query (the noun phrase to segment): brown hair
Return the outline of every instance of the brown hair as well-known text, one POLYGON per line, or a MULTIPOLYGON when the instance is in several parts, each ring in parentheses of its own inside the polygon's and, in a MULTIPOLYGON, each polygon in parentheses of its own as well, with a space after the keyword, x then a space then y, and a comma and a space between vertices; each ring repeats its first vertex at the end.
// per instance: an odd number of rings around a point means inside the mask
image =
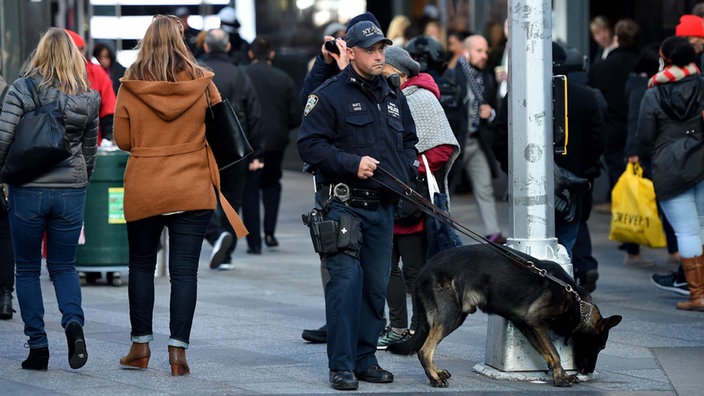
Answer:
POLYGON ((143 38, 136 47, 138 51, 137 60, 125 71, 125 79, 131 80, 162 81, 176 82, 178 74, 185 71, 193 78, 204 77, 206 69, 199 65, 188 48, 183 38, 184 31, 179 18, 171 15, 155 15, 143 38))
POLYGON ((632 19, 627 18, 618 21, 614 27, 614 31, 618 39, 619 47, 627 48, 630 47, 635 47, 638 37, 640 33, 640 28, 638 24, 632 19))
POLYGON ((24 77, 30 78, 34 76, 41 76, 42 80, 38 87, 46 85, 55 87, 69 94, 73 95, 88 92, 90 88, 86 72, 85 58, 66 31, 59 28, 49 28, 41 38, 37 46, 30 57, 24 72, 24 77))

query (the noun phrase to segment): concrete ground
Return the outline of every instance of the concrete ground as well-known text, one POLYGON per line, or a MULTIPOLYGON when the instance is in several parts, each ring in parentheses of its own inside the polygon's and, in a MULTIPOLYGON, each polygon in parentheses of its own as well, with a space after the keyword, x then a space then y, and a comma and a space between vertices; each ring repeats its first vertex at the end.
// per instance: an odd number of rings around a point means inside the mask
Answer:
MULTIPOLYGON (((265 248, 261 255, 248 255, 243 240, 235 253, 233 271, 216 271, 209 269, 207 259, 212 247, 204 243, 201 257, 198 303, 187 357, 191 368, 191 376, 175 378, 170 375, 167 352, 169 283, 166 277, 156 278, 155 334, 149 368, 143 372, 118 369, 118 359, 129 350, 129 328, 127 286, 114 287, 101 282, 82 287, 89 360, 85 367, 73 371, 67 364, 65 339, 51 283, 46 273, 42 275, 46 327, 50 341, 51 358, 48 372, 25 371, 19 367, 28 352, 24 347, 23 325, 18 312, 12 320, 0 322, 0 395, 175 395, 324 394, 337 393, 327 384, 326 345, 310 344, 300 339, 302 329, 319 327, 324 322, 324 304, 317 255, 313 252, 307 229, 301 224, 300 215, 310 209, 312 181, 300 172, 285 171, 284 194, 277 234, 279 248, 265 248)), ((555 388, 550 383, 497 380, 475 373, 473 367, 484 360, 488 316, 480 313, 469 316, 466 323, 440 344, 435 359, 438 365, 452 372, 448 389, 430 387, 417 358, 396 356, 380 351, 377 355, 382 366, 396 374, 393 384, 360 383, 358 394, 410 394, 433 393, 456 394, 536 394, 551 393, 695 395, 704 387, 704 313, 677 311, 674 306, 681 296, 658 291, 649 282, 651 272, 669 270, 664 249, 644 249, 642 254, 657 261, 655 269, 630 268, 623 264, 624 253, 617 249, 617 243, 607 240, 610 215, 595 212, 590 222, 600 277, 593 299, 604 315, 621 314, 625 320, 611 331, 611 337, 597 364, 598 379, 569 388, 555 388)), ((482 233, 476 205, 471 195, 458 195, 453 198, 453 214, 459 222, 482 233)), ((498 202, 505 231, 509 233, 506 202, 498 202)))

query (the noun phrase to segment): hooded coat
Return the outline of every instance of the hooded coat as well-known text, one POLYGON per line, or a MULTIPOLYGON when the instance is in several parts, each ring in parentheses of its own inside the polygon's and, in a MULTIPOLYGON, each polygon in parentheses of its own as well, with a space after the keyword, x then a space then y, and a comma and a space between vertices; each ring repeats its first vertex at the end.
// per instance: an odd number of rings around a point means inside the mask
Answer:
POLYGON ((219 92, 212 81, 213 73, 208 71, 203 78, 191 79, 184 74, 181 81, 174 82, 131 80, 123 78, 115 109, 114 134, 116 144, 122 149, 131 152, 124 175, 124 216, 127 221, 135 221, 153 216, 175 212, 208 209, 213 210, 216 206, 216 194, 214 186, 219 188, 220 182, 216 164, 212 152, 206 142, 204 121, 208 105, 206 93, 208 87, 212 105, 222 101, 219 92))

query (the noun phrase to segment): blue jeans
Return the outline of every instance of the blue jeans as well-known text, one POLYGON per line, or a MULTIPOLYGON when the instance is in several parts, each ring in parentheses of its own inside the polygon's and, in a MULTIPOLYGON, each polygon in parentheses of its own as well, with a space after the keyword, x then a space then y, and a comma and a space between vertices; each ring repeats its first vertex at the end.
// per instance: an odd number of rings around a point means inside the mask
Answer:
POLYGON ((659 201, 662 209, 675 232, 681 258, 692 258, 702 255, 702 245, 704 242, 704 180, 693 187, 672 198, 659 201))
POLYGON ((342 253, 327 256, 323 259, 331 277, 325 286, 326 318, 328 339, 327 348, 330 369, 362 371, 373 365, 378 363, 375 355, 378 338, 382 330, 387 286, 389 280, 393 233, 393 205, 383 205, 374 210, 354 208, 333 200, 325 220, 338 220, 343 213, 361 219, 362 244, 358 259, 342 253))
POLYGON ((53 283, 59 309, 62 315, 61 325, 65 328, 72 322, 78 322, 82 327, 84 323, 84 315, 81 305, 81 292, 79 280, 75 267, 77 247, 84 216, 86 193, 86 188, 72 189, 50 188, 27 188, 10 186, 9 195, 9 218, 16 264, 16 290, 22 318, 25 325, 24 333, 29 337, 28 344, 31 349, 49 346, 44 326, 44 309, 40 281, 42 254, 42 242, 45 232, 47 243, 47 267, 53 283))
POLYGON ((129 278, 128 291, 131 327, 131 341, 136 342, 148 342, 153 340, 152 324, 154 300, 154 275, 156 267, 158 245, 164 226, 169 230, 169 271, 171 287, 170 300, 170 333, 169 345, 187 348, 196 304, 197 292, 197 275, 202 242, 210 219, 213 214, 213 210, 197 210, 168 215, 159 215, 127 223, 127 229, 129 249, 129 278))

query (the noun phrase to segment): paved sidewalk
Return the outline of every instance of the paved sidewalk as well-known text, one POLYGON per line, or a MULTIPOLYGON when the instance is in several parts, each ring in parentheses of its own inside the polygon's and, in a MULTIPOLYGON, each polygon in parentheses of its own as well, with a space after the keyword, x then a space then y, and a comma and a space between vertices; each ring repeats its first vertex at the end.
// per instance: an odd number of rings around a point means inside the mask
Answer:
MULTIPOLYGON (((305 343, 300 336, 302 328, 318 328, 324 322, 324 304, 317 255, 313 253, 307 230, 301 223, 300 216, 312 203, 310 177, 297 172, 285 171, 283 202, 277 235, 281 247, 267 248, 258 256, 245 254, 245 241, 240 242, 234 258, 234 271, 210 271, 207 260, 211 247, 205 242, 201 256, 199 294, 188 357, 191 376, 175 378, 170 376, 167 353, 169 284, 167 278, 156 278, 155 337, 149 369, 142 371, 120 370, 117 360, 130 349, 127 286, 116 287, 101 283, 83 287, 83 304, 86 314, 86 333, 89 358, 87 365, 79 370, 70 370, 66 357, 66 343, 51 283, 45 272, 42 276, 46 327, 49 334, 51 357, 47 373, 21 370, 20 364, 26 357, 22 322, 18 313, 11 321, 0 321, 0 395, 174 395, 325 394, 336 393, 327 383, 326 346, 305 343)), ((494 380, 473 372, 472 367, 484 361, 487 315, 479 313, 469 316, 466 323, 439 345, 435 363, 453 373, 448 389, 438 389, 430 387, 417 358, 394 356, 381 350, 378 354, 381 365, 395 374, 394 384, 372 384, 361 382, 358 394, 409 394, 432 393, 455 394, 542 394, 546 392, 579 392, 593 394, 638 394, 689 395, 700 394, 704 383, 704 313, 678 311, 674 307, 680 296, 659 291, 649 284, 650 269, 627 268, 623 264, 623 253, 607 237, 610 215, 594 213, 590 224, 601 277, 593 297, 604 315, 621 314, 625 320, 611 332, 611 338, 597 365, 598 380, 567 388, 555 388, 551 384, 494 380)), ((453 198, 453 215, 463 224, 482 233, 476 205, 470 195, 460 195, 453 198)), ((658 260, 657 271, 667 270, 665 250, 644 249, 643 255, 658 260)), ((508 231, 506 202, 498 204, 504 226, 508 231)))

